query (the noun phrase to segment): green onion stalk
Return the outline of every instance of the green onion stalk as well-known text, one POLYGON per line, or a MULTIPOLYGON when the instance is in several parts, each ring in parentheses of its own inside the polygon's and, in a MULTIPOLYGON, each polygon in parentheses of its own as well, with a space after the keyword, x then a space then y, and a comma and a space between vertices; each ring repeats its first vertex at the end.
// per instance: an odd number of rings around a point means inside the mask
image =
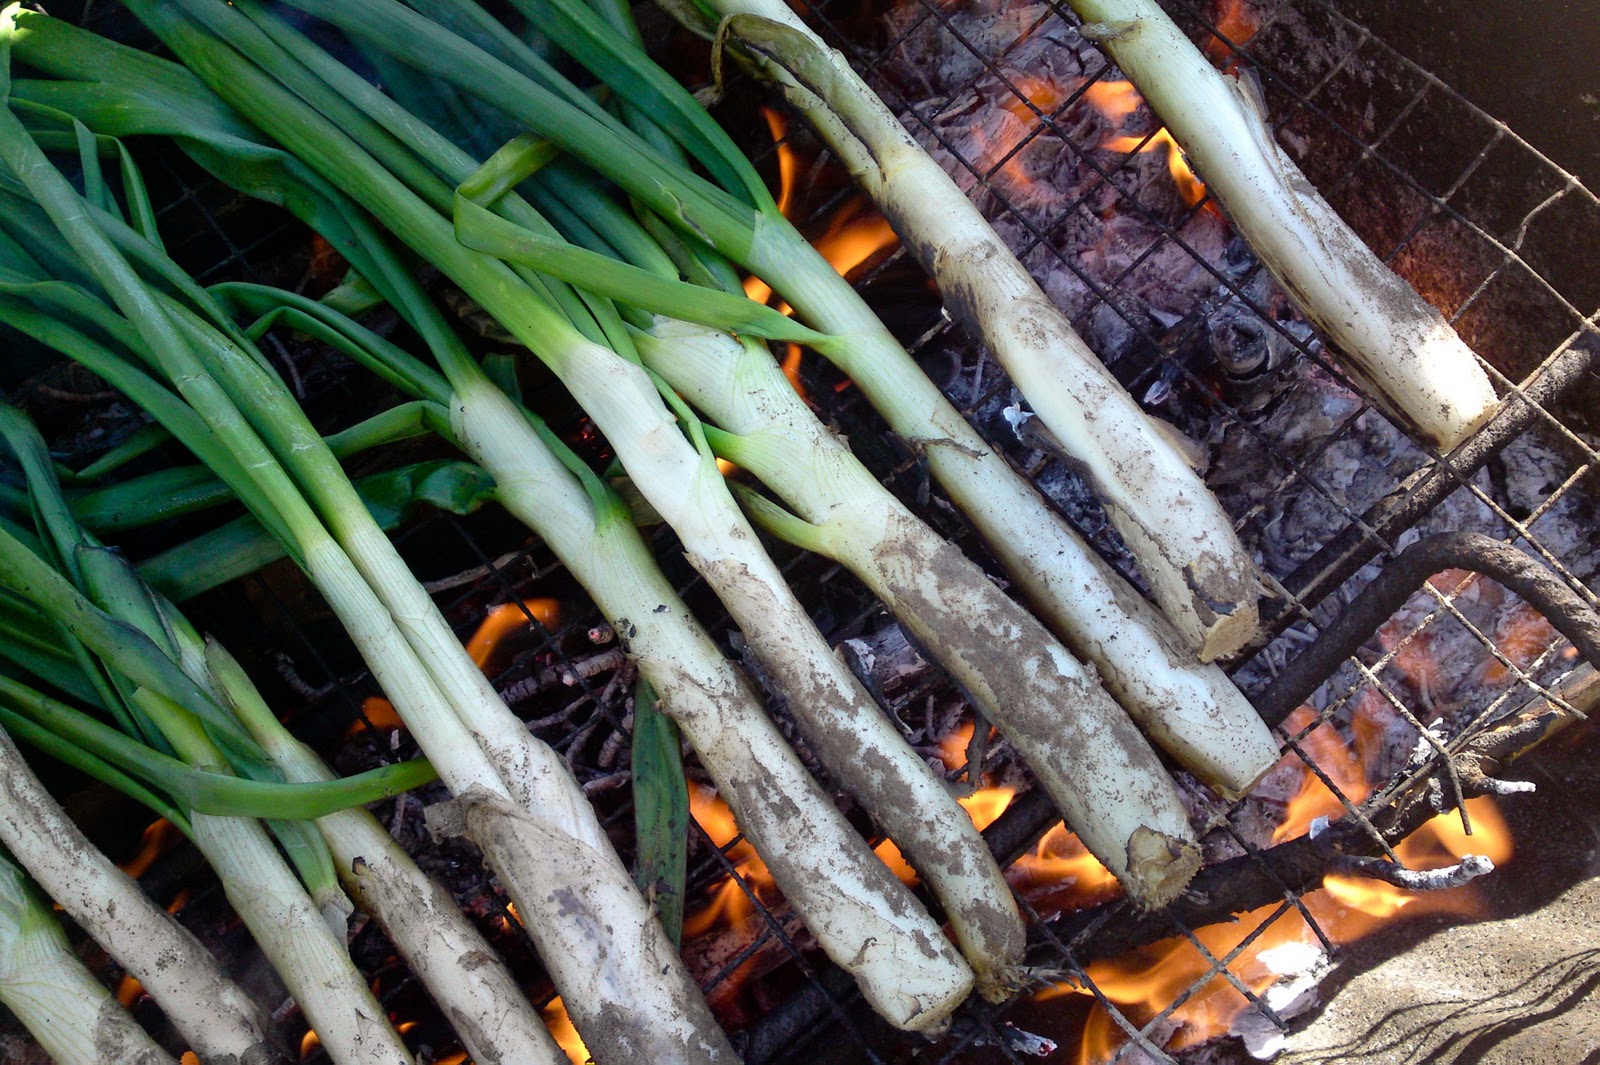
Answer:
MULTIPOLYGON (((157 10, 135 5, 204 80, 307 162, 361 201, 390 229, 441 269, 550 365, 611 441, 639 488, 679 534, 696 565, 763 651, 765 665, 784 685, 792 707, 806 709, 835 737, 820 747, 831 766, 866 783, 864 800, 909 854, 918 838, 927 840, 924 875, 931 880, 942 872, 963 877, 968 898, 1009 910, 1002 882, 970 821, 888 723, 807 619, 731 498, 687 408, 668 411, 651 376, 630 358, 631 345, 606 306, 583 303, 594 315, 593 327, 628 354, 595 344, 556 309, 537 275, 521 274, 457 244, 448 217, 450 187, 395 156, 383 137, 362 140, 387 153, 386 164, 408 170, 407 180, 443 194, 441 202, 426 204, 327 122, 305 113, 302 106, 219 40, 182 21, 172 4, 157 10), (686 440, 677 423, 682 414, 696 439, 686 440)), ((935 1025, 964 993, 959 974, 941 993, 918 1003, 911 1025, 935 1025)), ((473 390, 476 367, 464 362, 442 366, 457 395, 473 390)), ((194 6, 233 34, 228 6, 205 4, 194 6)), ((340 124, 367 125, 346 106, 340 124)), ((492 426, 469 426, 465 435, 498 431, 492 426)), ((296 71, 280 59, 274 69, 288 77, 296 71)), ((318 96, 318 104, 339 111, 338 102, 318 96)))
POLYGON ((1433 447, 1449 452, 1492 416, 1499 403, 1483 363, 1460 338, 1441 313, 1379 259, 1326 202, 1277 143, 1266 120, 1264 100, 1251 81, 1221 74, 1153 0, 1068 0, 1085 23, 1085 36, 1099 43, 1147 99, 1240 232, 1299 308, 1326 333, 1351 374, 1393 417, 1433 447))
MULTIPOLYGON (((758 276, 794 308, 799 319, 834 338, 820 351, 852 379, 896 431, 925 455, 933 472, 1033 599, 1061 599, 1044 611, 1069 613, 1077 585, 1052 565, 1069 534, 1041 497, 972 430, 849 286, 782 216, 755 171, 688 93, 650 63, 639 46, 575 0, 517 3, 521 12, 594 74, 684 144, 717 183, 666 162, 647 141, 620 125, 579 113, 572 88, 552 71, 525 63, 526 75, 388 0, 349 4, 296 0, 293 4, 500 109, 603 174, 693 241, 704 242, 758 276)), ((1152 577, 1194 651, 1210 659, 1241 645, 1255 626, 1258 586, 1247 555, 1212 548, 1231 535, 1218 529, 1200 552, 1188 550, 1194 534, 1187 527, 1174 539, 1165 528, 1173 519, 1158 506, 1150 508, 1155 527, 1126 533, 1152 577)), ((1188 489, 1174 496, 1185 515, 1216 506, 1192 478, 1188 489)), ((1095 407, 1104 405, 1099 389, 1093 389, 1095 407)))
MULTIPOLYGON (((65 571, 60 573, 9 531, 0 528, 0 586, 29 602, 94 657, 82 658, 87 669, 101 667, 103 704, 117 707, 123 728, 172 753, 147 745, 0 674, 0 705, 8 729, 148 804, 187 833, 216 872, 232 905, 338 1061, 367 1063, 405 1062, 411 1059, 344 949, 345 917, 351 908, 333 880, 332 864, 296 818, 378 798, 383 792, 338 785, 289 786, 272 780, 264 757, 229 714, 183 671, 173 629, 155 601, 117 558, 72 526, 40 438, 15 411, 0 407, 0 432, 23 462, 42 531, 41 544, 65 571), (273 832, 299 868, 304 887, 274 845, 260 817, 274 817, 273 832), (252 774, 254 779, 233 778, 236 767, 252 774)), ((402 787, 428 778, 410 772, 402 787)), ((123 952, 149 947, 121 943, 123 952)))
MULTIPOLYGON (((738 291, 730 269, 705 247, 690 256, 662 247, 602 192, 564 166, 542 167, 532 151, 507 149, 457 191, 456 231, 464 242, 669 316, 701 315, 701 323, 733 327, 747 335, 783 338, 786 322, 725 292, 700 292, 673 282, 681 270, 705 285, 738 291), (533 171, 539 203, 574 242, 631 262, 646 272, 630 271, 552 243, 486 210, 495 196, 533 171)), ((1066 562, 1080 590, 1076 613, 1061 626, 1100 668, 1106 683, 1153 738, 1202 779, 1231 797, 1245 792, 1276 760, 1276 747, 1258 717, 1218 668, 1194 664, 1174 632, 1074 536, 1074 556, 1066 562)), ((892 536, 860 534, 893 499, 861 472, 848 492, 833 473, 801 475, 807 464, 844 451, 817 447, 822 429, 786 388, 759 402, 749 395, 755 371, 735 371, 739 355, 708 359, 705 351, 683 357, 700 365, 692 387, 673 377, 660 336, 636 341, 647 365, 687 395, 714 395, 722 405, 710 413, 724 431, 736 420, 751 434, 760 422, 755 406, 765 407, 765 417, 783 419, 795 447, 768 467, 810 496, 812 507, 857 521, 853 568, 875 589, 893 588, 876 561, 896 555, 888 543, 906 540, 908 526, 898 519, 892 536), (706 380, 718 374, 740 376, 737 386, 706 380), (743 411, 734 416, 727 405, 743 402, 743 411)), ((925 644, 935 647, 941 626, 957 644, 956 628, 974 621, 1008 628, 1021 612, 971 579, 978 572, 968 566, 964 585, 974 591, 960 609, 945 610, 943 622, 924 616, 925 644)), ((971 692, 1005 690, 1003 702, 1023 700, 1027 683, 972 676, 977 663, 957 667, 946 661, 971 692)), ((918 573, 936 541, 925 540, 923 547, 902 549, 925 557, 905 568, 918 573)), ((461 0, 431 0, 430 9, 475 9, 461 0)), ((695 345, 681 327, 668 324, 676 343, 695 345)), ((1022 653, 990 667, 993 672, 1030 657, 1022 653)), ((850 540, 834 519, 833 541, 850 540)), ((839 337, 814 341, 829 350, 839 337)), ((908 610, 916 594, 898 597, 908 610)), ((1018 631, 1034 634, 1030 619, 1018 631)), ((963 657, 954 647, 945 658, 963 657)))
MULTIPOLYGON (((109 223, 79 207, 51 214, 66 236, 85 246, 90 267, 128 317, 145 355, 193 406, 175 410, 165 385, 119 373, 118 387, 135 389, 149 410, 209 462, 266 525, 282 536, 351 633, 389 697, 457 799, 440 824, 469 831, 512 894, 587 1044, 600 1060, 729 1061, 733 1051, 608 841, 591 807, 554 752, 532 738, 494 693, 359 501, 330 452, 247 342, 217 327, 205 311, 144 287, 131 265, 98 227, 109 223), (244 412, 233 404, 248 394, 244 412)), ((141 264, 167 270, 168 262, 130 230, 115 230, 141 264)), ((276 93, 240 63, 241 87, 276 93)))
POLYGON ((102 1065, 108 1061, 134 1065, 176 1065, 175 1060, 148 1035, 78 958, 55 916, 32 890, 23 871, 0 854, 0 1001, 25 1025, 56 1065, 102 1065))
MULTIPOLYGON (((88 840, 44 788, 8 735, 0 731, 0 841, 54 901, 145 988, 190 1047, 205 1061, 262 1065, 287 1059, 271 1040, 265 1011, 232 980, 208 951, 88 840)), ((123 1060, 104 1056, 96 1061, 123 1060)))
MULTIPOLYGON (((339 879, 362 908, 376 918, 450 1021, 474 1060, 554 1065, 566 1060, 515 980, 444 890, 418 868, 369 812, 351 807, 324 814, 314 822, 330 852, 339 879)), ((217 643, 205 640, 170 603, 153 594, 150 599, 184 673, 237 719, 287 780, 306 786, 300 790, 324 788, 338 778, 277 720, 238 663, 217 643)), ((36 458, 43 456, 43 442, 15 413, 0 406, 0 426, 9 440, 36 458)), ((50 478, 51 471, 34 461, 29 481, 49 494, 56 525, 68 522, 64 497, 50 478)), ((137 585, 138 577, 116 555, 101 555, 113 566, 121 564, 128 584, 137 585)), ((172 978, 159 971, 150 991, 156 996, 172 978)), ((192 979, 198 983, 206 973, 202 967, 192 979)), ((134 975, 150 966, 141 963, 134 975)))

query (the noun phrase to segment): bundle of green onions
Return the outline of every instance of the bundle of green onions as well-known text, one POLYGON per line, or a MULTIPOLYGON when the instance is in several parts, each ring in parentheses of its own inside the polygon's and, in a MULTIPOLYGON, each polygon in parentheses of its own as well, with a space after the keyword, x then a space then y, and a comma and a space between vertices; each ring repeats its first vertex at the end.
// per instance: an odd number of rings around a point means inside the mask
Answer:
MULTIPOLYGON (((42 536, 38 548, 0 527, 0 584, 12 604, 23 600, 35 609, 31 625, 11 612, 0 653, 25 669, 49 654, 78 666, 85 686, 116 722, 116 728, 44 695, 12 675, 0 674, 0 717, 11 732, 139 799, 187 833, 216 871, 234 907, 315 1026, 332 1031, 329 1043, 351 1061, 403 1062, 408 1055, 388 1025, 364 1033, 381 1011, 344 949, 344 919, 350 907, 336 884, 331 856, 299 820, 395 793, 432 777, 426 765, 397 766, 354 778, 299 786, 277 782, 264 752, 203 682, 195 679, 198 636, 182 632, 118 558, 83 533, 67 514, 41 439, 15 411, 0 407, 0 433, 23 463, 42 536), (292 872, 270 839, 269 830, 296 866, 292 872)), ((236 1031, 252 1032, 254 1019, 219 972, 190 949, 167 961, 148 957, 135 961, 135 972, 170 966, 178 957, 196 966, 192 976, 155 973, 154 993, 173 990, 172 1002, 190 1012, 183 1029, 217 1023, 217 1033, 194 1032, 199 1046, 240 1041, 236 1031), (194 1016, 209 1007, 219 1016, 194 1016)), ((116 902, 87 899, 85 893, 113 878, 101 871, 94 881, 84 881, 85 869, 62 870, 49 851, 54 841, 19 836, 12 829, 14 853, 90 916, 119 954, 139 955, 153 944, 128 941, 140 909, 119 917, 116 902)), ((259 1032, 242 1053, 263 1054, 259 1032)), ((42 679, 59 682, 59 670, 42 670, 42 679)))
MULTIPOLYGON (((494 694, 369 516, 330 453, 256 352, 148 239, 75 193, 45 159, 10 110, 0 114, 0 154, 39 206, 17 201, 7 208, 7 228, 31 224, 60 234, 26 250, 109 294, 115 310, 78 287, 47 283, 28 292, 114 341, 123 351, 110 350, 98 337, 35 312, 29 331, 80 360, 139 402, 221 476, 312 576, 458 799, 456 809, 518 903, 576 1017, 590 1009, 585 1041, 617 1061, 642 1045, 658 1060, 725 1061, 732 1053, 662 931, 612 849, 586 799, 553 753, 533 739, 494 694), (346 541, 358 544, 364 574, 346 552, 346 541), (134 363, 146 363, 164 382, 134 363)), ((379 1060, 404 1053, 374 1007, 317 1028, 345 1043, 340 1060, 379 1060)), ((173 687, 199 710, 192 681, 173 687)))
MULTIPOLYGON (((1172 782, 1122 709, 1041 624, 886 492, 787 387, 762 340, 805 343, 837 363, 921 453, 1062 639, 1096 663, 1110 693, 1180 762, 1226 795, 1244 792, 1277 758, 1268 732, 1222 674, 1192 656, 1219 653, 1253 614, 1253 575, 1179 561, 1191 617, 1181 637, 1092 554, 940 395, 857 296, 781 217, 757 174, 689 94, 648 61, 620 4, 517 3, 540 31, 617 92, 609 110, 469 0, 293 0, 393 66, 385 95, 253 0, 127 3, 195 73, 11 8, 0 34, 29 65, 64 81, 12 82, 0 151, 26 189, 7 224, 59 287, 24 294, 91 330, 28 322, 133 397, 200 458, 323 591, 458 801, 435 822, 474 837, 511 892, 596 1060, 720 1061, 731 1053, 570 779, 500 704, 393 551, 336 460, 343 449, 426 429, 453 441, 494 481, 493 495, 540 535, 593 595, 687 735, 798 911, 885 1017, 907 1029, 936 1030, 972 985, 973 973, 808 779, 749 691, 658 572, 618 496, 469 356, 372 220, 440 270, 546 364, 608 438, 634 488, 669 525, 744 633, 824 763, 900 845, 939 900, 983 992, 998 999, 1020 984, 1021 930, 1014 902, 969 820, 828 647, 761 547, 713 460, 720 455, 747 469, 792 509, 746 488, 739 495, 762 527, 851 567, 1014 742, 1077 831, 1141 906, 1161 906, 1184 888, 1199 851, 1172 782), (93 190, 85 203, 50 171, 32 142, 78 144, 87 174, 118 136, 165 133, 225 182, 285 205, 319 230, 421 337, 438 366, 430 368, 326 305, 247 284, 202 291, 163 258, 140 211, 126 225, 93 190), (328 443, 315 434, 250 342, 274 323, 311 333, 364 363, 416 401, 328 443), (445 80, 462 115, 493 107, 527 130, 483 144, 481 130, 429 126, 396 62, 445 80), (740 295, 735 263, 758 274, 797 309, 794 321, 740 295), (62 263, 37 235, 59 230, 82 261, 62 263), (547 884, 549 853, 569 863, 547 884), (242 331, 227 314, 261 318, 242 331)), ((172 473, 197 499, 217 497, 200 475, 172 473)), ((470 476, 450 476, 457 502, 476 502, 470 476)))

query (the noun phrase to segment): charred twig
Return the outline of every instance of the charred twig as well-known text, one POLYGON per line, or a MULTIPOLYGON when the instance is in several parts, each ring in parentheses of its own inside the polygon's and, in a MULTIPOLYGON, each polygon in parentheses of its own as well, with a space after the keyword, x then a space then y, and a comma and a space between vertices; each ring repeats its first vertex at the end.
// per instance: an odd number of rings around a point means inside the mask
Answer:
POLYGON ((1480 533, 1458 531, 1424 538, 1398 554, 1300 656, 1289 662, 1254 702, 1264 721, 1278 726, 1305 700, 1433 575, 1450 567, 1471 570, 1493 579, 1534 606, 1591 663, 1600 665, 1600 617, 1553 573, 1521 551, 1480 533))
POLYGON ((517 549, 503 554, 484 564, 432 581, 423 582, 423 587, 428 593, 433 594, 472 584, 490 575, 498 572, 524 554, 524 549, 517 549))
POLYGON ((1458 864, 1431 870, 1412 870, 1385 859, 1356 855, 1338 855, 1329 865, 1329 872, 1379 880, 1408 891, 1440 890, 1459 887, 1494 870, 1494 864, 1488 857, 1479 855, 1465 855, 1458 864))
POLYGON ((510 705, 559 686, 571 687, 602 673, 621 669, 626 663, 626 655, 619 649, 613 649, 580 659, 575 662, 551 667, 502 689, 499 695, 510 705))

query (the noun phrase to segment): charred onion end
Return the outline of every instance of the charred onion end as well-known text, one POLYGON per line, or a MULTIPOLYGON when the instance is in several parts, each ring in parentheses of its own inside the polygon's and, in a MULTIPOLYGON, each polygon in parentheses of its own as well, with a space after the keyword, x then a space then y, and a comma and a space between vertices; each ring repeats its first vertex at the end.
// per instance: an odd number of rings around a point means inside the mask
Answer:
POLYGON ((477 785, 450 802, 429 809, 430 828, 465 830, 511 890, 518 910, 558 988, 575 1027, 598 1065, 650 1062, 654 1065, 732 1065, 736 1056, 663 929, 613 853, 597 851, 477 785))
POLYGON ((1130 835, 1127 844, 1128 869, 1124 881, 1130 895, 1141 908, 1148 910, 1160 909, 1172 903, 1187 886, 1201 866, 1201 851, 1196 843, 1141 826, 1130 835))
POLYGON ((1491 416, 1498 402, 1486 372, 1443 317, 1374 254, 1325 201, 1273 139, 1259 96, 1245 83, 1219 73, 1153 0, 1068 0, 1093 36, 1151 104, 1235 226, 1291 297, 1346 357, 1345 366, 1396 418, 1438 449, 1451 450, 1491 416))

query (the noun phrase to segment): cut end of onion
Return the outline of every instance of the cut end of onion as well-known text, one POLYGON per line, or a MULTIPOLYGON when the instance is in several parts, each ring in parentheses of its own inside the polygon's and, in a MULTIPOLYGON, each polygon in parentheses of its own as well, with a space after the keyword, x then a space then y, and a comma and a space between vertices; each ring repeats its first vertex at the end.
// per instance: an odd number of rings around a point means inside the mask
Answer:
POLYGON ((1128 868, 1125 881, 1129 896, 1145 909, 1152 910, 1163 908, 1175 900, 1193 878, 1201 865, 1201 853, 1197 845, 1190 841, 1177 839, 1164 833, 1141 826, 1128 838, 1128 868))

